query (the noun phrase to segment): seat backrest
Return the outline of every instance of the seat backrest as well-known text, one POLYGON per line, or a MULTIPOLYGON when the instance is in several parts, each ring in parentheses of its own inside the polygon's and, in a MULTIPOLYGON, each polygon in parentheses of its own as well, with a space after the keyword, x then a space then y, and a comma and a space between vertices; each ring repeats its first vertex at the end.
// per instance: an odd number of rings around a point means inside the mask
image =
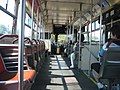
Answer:
POLYGON ((16 39, 17 37, 18 39, 18 35, 13 35, 15 34, 11 35, 1 35, 0 38, 0 43, 3 44, 12 44, 12 41, 16 39))
POLYGON ((105 54, 103 58, 103 60, 100 70, 100 77, 103 78, 108 79, 112 78, 115 79, 120 78, 120 47, 109 47, 109 48, 105 54))
POLYGON ((5 65, 4 65, 2 56, 1 55, 0 53, 0 73, 4 73, 2 72, 6 71, 5 65))

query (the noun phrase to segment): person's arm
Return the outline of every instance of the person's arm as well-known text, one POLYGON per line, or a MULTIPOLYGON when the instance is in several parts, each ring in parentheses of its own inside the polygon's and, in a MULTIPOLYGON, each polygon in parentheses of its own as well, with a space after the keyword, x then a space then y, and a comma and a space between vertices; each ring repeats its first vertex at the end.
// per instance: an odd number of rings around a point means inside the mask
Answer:
POLYGON ((99 57, 103 57, 106 51, 107 51, 107 47, 106 46, 108 45, 108 41, 107 44, 106 42, 100 50, 98 55, 99 57))

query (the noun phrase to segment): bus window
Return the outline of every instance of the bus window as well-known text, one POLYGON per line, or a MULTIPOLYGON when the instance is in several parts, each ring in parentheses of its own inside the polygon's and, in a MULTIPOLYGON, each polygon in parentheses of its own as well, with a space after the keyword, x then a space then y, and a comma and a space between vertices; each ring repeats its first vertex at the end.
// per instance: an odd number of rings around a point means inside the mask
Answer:
POLYGON ((0 0, 0 4, 2 7, 6 9, 7 7, 7 11, 8 11, 13 14, 14 14, 14 10, 15 0, 0 0))
POLYGON ((7 14, 0 10, 0 34, 11 34, 12 32, 13 18, 7 14))
POLYGON ((95 23, 95 29, 98 29, 100 25, 98 22, 98 19, 95 23))
POLYGON ((63 34, 59 34, 61 35, 58 35, 58 42, 60 45, 66 43, 67 41, 67 35, 63 34))
POLYGON ((99 41, 100 39, 100 30, 92 32, 92 41, 99 41))
POLYGON ((37 39, 37 34, 38 34, 35 30, 34 33, 33 38, 36 39, 37 39))
POLYGON ((32 34, 31 30, 32 29, 26 26, 25 27, 25 37, 26 37, 30 38, 31 36, 31 32, 32 34))
POLYGON ((111 38, 111 34, 112 33, 108 32, 108 38, 111 38))
MULTIPOLYGON (((0 0, 0 5, 4 8, 6 8, 7 0, 0 0)), ((12 1, 13 1, 14 0, 12 0, 12 1)))
POLYGON ((10 13, 14 14, 14 12, 15 0, 6 0, 8 1, 8 5, 7 9, 10 13))
POLYGON ((87 26, 85 26, 85 32, 87 32, 87 26))
POLYGON ((88 42, 88 38, 87 34, 84 34, 85 39, 84 42, 88 42))
POLYGON ((92 25, 92 30, 95 30, 95 22, 93 22, 92 25))
POLYGON ((26 25, 31 26, 31 19, 27 13, 26 12, 25 24, 28 24, 26 25))

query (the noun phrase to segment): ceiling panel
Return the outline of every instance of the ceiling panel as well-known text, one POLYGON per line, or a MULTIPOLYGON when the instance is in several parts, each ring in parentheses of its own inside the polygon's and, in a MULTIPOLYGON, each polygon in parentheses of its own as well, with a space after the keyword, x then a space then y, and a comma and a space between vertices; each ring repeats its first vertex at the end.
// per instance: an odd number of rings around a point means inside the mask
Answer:
MULTIPOLYGON (((77 15, 76 15, 79 19, 80 11, 80 5, 82 2, 82 15, 85 16, 83 15, 90 12, 91 5, 95 6, 100 0, 93 0, 93 4, 92 5, 90 1, 92 0, 41 0, 44 1, 42 2, 47 1, 47 4, 46 5, 42 5, 42 6, 45 11, 44 10, 44 15, 46 16, 45 20, 47 20, 44 22, 47 22, 46 25, 51 24, 49 25, 55 24, 67 24, 69 21, 69 24, 71 20, 72 21, 74 17, 74 13, 77 12, 77 15)), ((82 19, 82 22, 85 22, 85 19, 82 19)), ((81 22, 78 20, 77 23, 78 24, 81 22)), ((47 26, 49 27, 51 26, 47 26)))

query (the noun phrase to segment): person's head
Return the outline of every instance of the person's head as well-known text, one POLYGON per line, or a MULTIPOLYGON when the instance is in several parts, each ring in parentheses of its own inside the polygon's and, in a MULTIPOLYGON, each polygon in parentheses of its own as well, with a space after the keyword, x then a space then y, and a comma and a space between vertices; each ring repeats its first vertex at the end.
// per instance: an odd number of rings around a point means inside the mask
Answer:
MULTIPOLYGON (((82 35, 81 33, 81 42, 83 42, 85 38, 83 33, 82 35)), ((78 37, 78 42, 79 40, 79 35, 78 37)))
POLYGON ((120 24, 116 24, 114 25, 112 26, 114 27, 111 27, 110 31, 113 37, 113 38, 120 39, 120 24))

